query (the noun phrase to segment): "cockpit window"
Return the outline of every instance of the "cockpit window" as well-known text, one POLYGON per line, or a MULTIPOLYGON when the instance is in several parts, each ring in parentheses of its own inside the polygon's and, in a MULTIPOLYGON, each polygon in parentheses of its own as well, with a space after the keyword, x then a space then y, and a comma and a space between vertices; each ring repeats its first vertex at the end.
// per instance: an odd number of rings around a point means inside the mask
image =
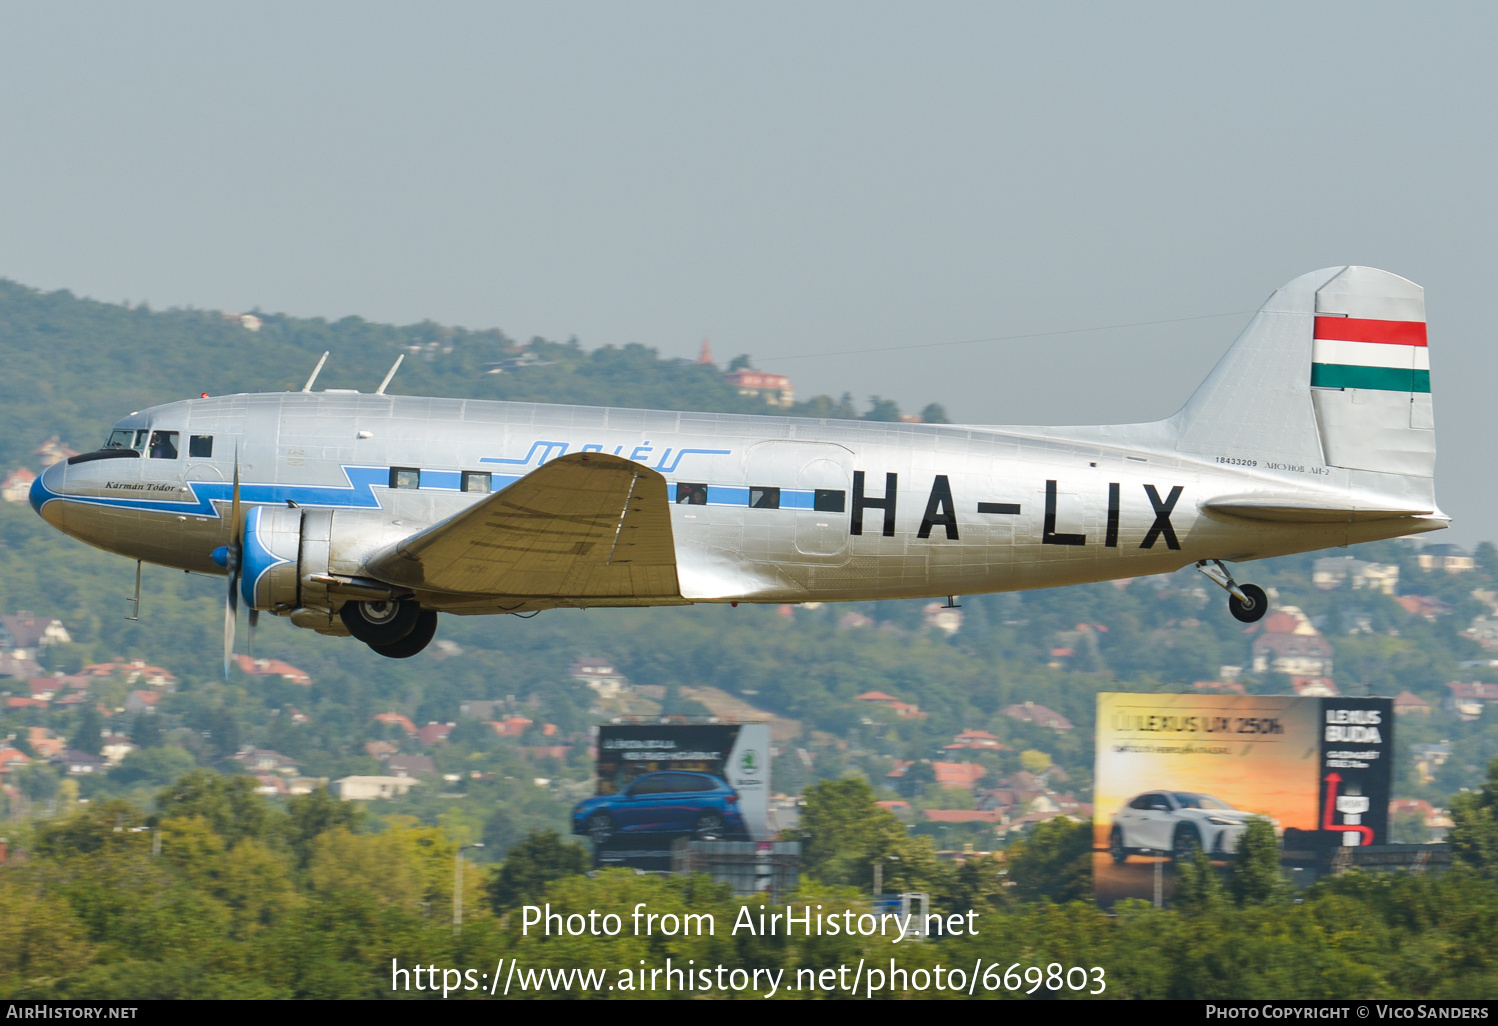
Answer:
POLYGON ((132 445, 132 440, 134 433, 131 429, 116 429, 111 432, 107 441, 103 447, 105 449, 130 449, 132 445))
POLYGON ((179 432, 173 431, 153 431, 151 435, 149 456, 154 459, 176 459, 178 455, 178 446, 179 432))
POLYGON ((213 436, 191 435, 189 446, 189 457, 194 458, 211 458, 213 453, 213 436))
POLYGON ((146 429, 135 430, 135 438, 131 447, 137 451, 144 451, 146 447, 146 443, 149 433, 146 429))

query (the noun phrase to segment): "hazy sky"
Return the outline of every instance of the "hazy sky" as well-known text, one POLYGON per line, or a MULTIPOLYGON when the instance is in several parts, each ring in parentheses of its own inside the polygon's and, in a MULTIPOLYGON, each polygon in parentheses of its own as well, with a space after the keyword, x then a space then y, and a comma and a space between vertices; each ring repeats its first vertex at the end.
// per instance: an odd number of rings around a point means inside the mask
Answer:
POLYGON ((1495 371, 1493 310, 1498 7, 1448 4, 717 4, 64 4, 0 4, 0 276, 107 300, 397 321, 431 320, 598 344, 638 342, 687 356, 708 336, 721 363, 741 351, 793 377, 798 392, 893 396, 907 411, 941 400, 955 419, 996 424, 1152 420, 1174 413, 1270 291, 1303 271, 1349 262, 1385 267, 1427 287, 1440 458, 1437 493, 1457 524, 1442 540, 1498 539, 1498 480, 1492 472, 1495 371), (822 354, 1215 315, 1180 323, 859 356, 822 354))

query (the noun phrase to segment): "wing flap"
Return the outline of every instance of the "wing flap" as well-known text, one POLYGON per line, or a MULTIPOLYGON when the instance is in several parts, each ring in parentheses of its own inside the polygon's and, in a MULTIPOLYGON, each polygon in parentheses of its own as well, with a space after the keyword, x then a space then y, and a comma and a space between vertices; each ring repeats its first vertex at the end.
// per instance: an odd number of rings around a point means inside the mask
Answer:
POLYGON ((552 460, 506 489, 376 555, 368 564, 371 576, 404 587, 455 594, 569 598, 680 598, 666 484, 661 474, 625 459, 601 453, 579 453, 552 460))

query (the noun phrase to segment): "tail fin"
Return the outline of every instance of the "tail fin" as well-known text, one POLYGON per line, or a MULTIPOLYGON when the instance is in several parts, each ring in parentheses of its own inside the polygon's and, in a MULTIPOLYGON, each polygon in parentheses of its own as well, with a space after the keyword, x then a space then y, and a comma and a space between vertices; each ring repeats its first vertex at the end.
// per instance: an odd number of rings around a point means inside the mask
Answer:
MULTIPOLYGON (((1298 277, 1274 293, 1177 416, 1177 449, 1183 452, 1325 465, 1380 475, 1430 479, 1434 472, 1435 450, 1423 289, 1402 277, 1375 268, 1348 266, 1321 270, 1298 277)), ((1430 492, 1430 480, 1407 483, 1397 490, 1430 492)))

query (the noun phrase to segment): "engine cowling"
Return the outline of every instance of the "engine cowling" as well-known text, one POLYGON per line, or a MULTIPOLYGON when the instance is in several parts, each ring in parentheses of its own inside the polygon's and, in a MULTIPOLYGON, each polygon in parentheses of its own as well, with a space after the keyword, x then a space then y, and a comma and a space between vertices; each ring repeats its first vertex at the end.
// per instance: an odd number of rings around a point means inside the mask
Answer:
POLYGON ((365 560, 375 552, 416 532, 421 527, 380 512, 257 506, 246 513, 241 562, 241 598, 252 608, 290 617, 296 625, 336 633, 345 633, 334 614, 350 598, 398 597, 401 590, 390 588, 365 576, 365 560))

